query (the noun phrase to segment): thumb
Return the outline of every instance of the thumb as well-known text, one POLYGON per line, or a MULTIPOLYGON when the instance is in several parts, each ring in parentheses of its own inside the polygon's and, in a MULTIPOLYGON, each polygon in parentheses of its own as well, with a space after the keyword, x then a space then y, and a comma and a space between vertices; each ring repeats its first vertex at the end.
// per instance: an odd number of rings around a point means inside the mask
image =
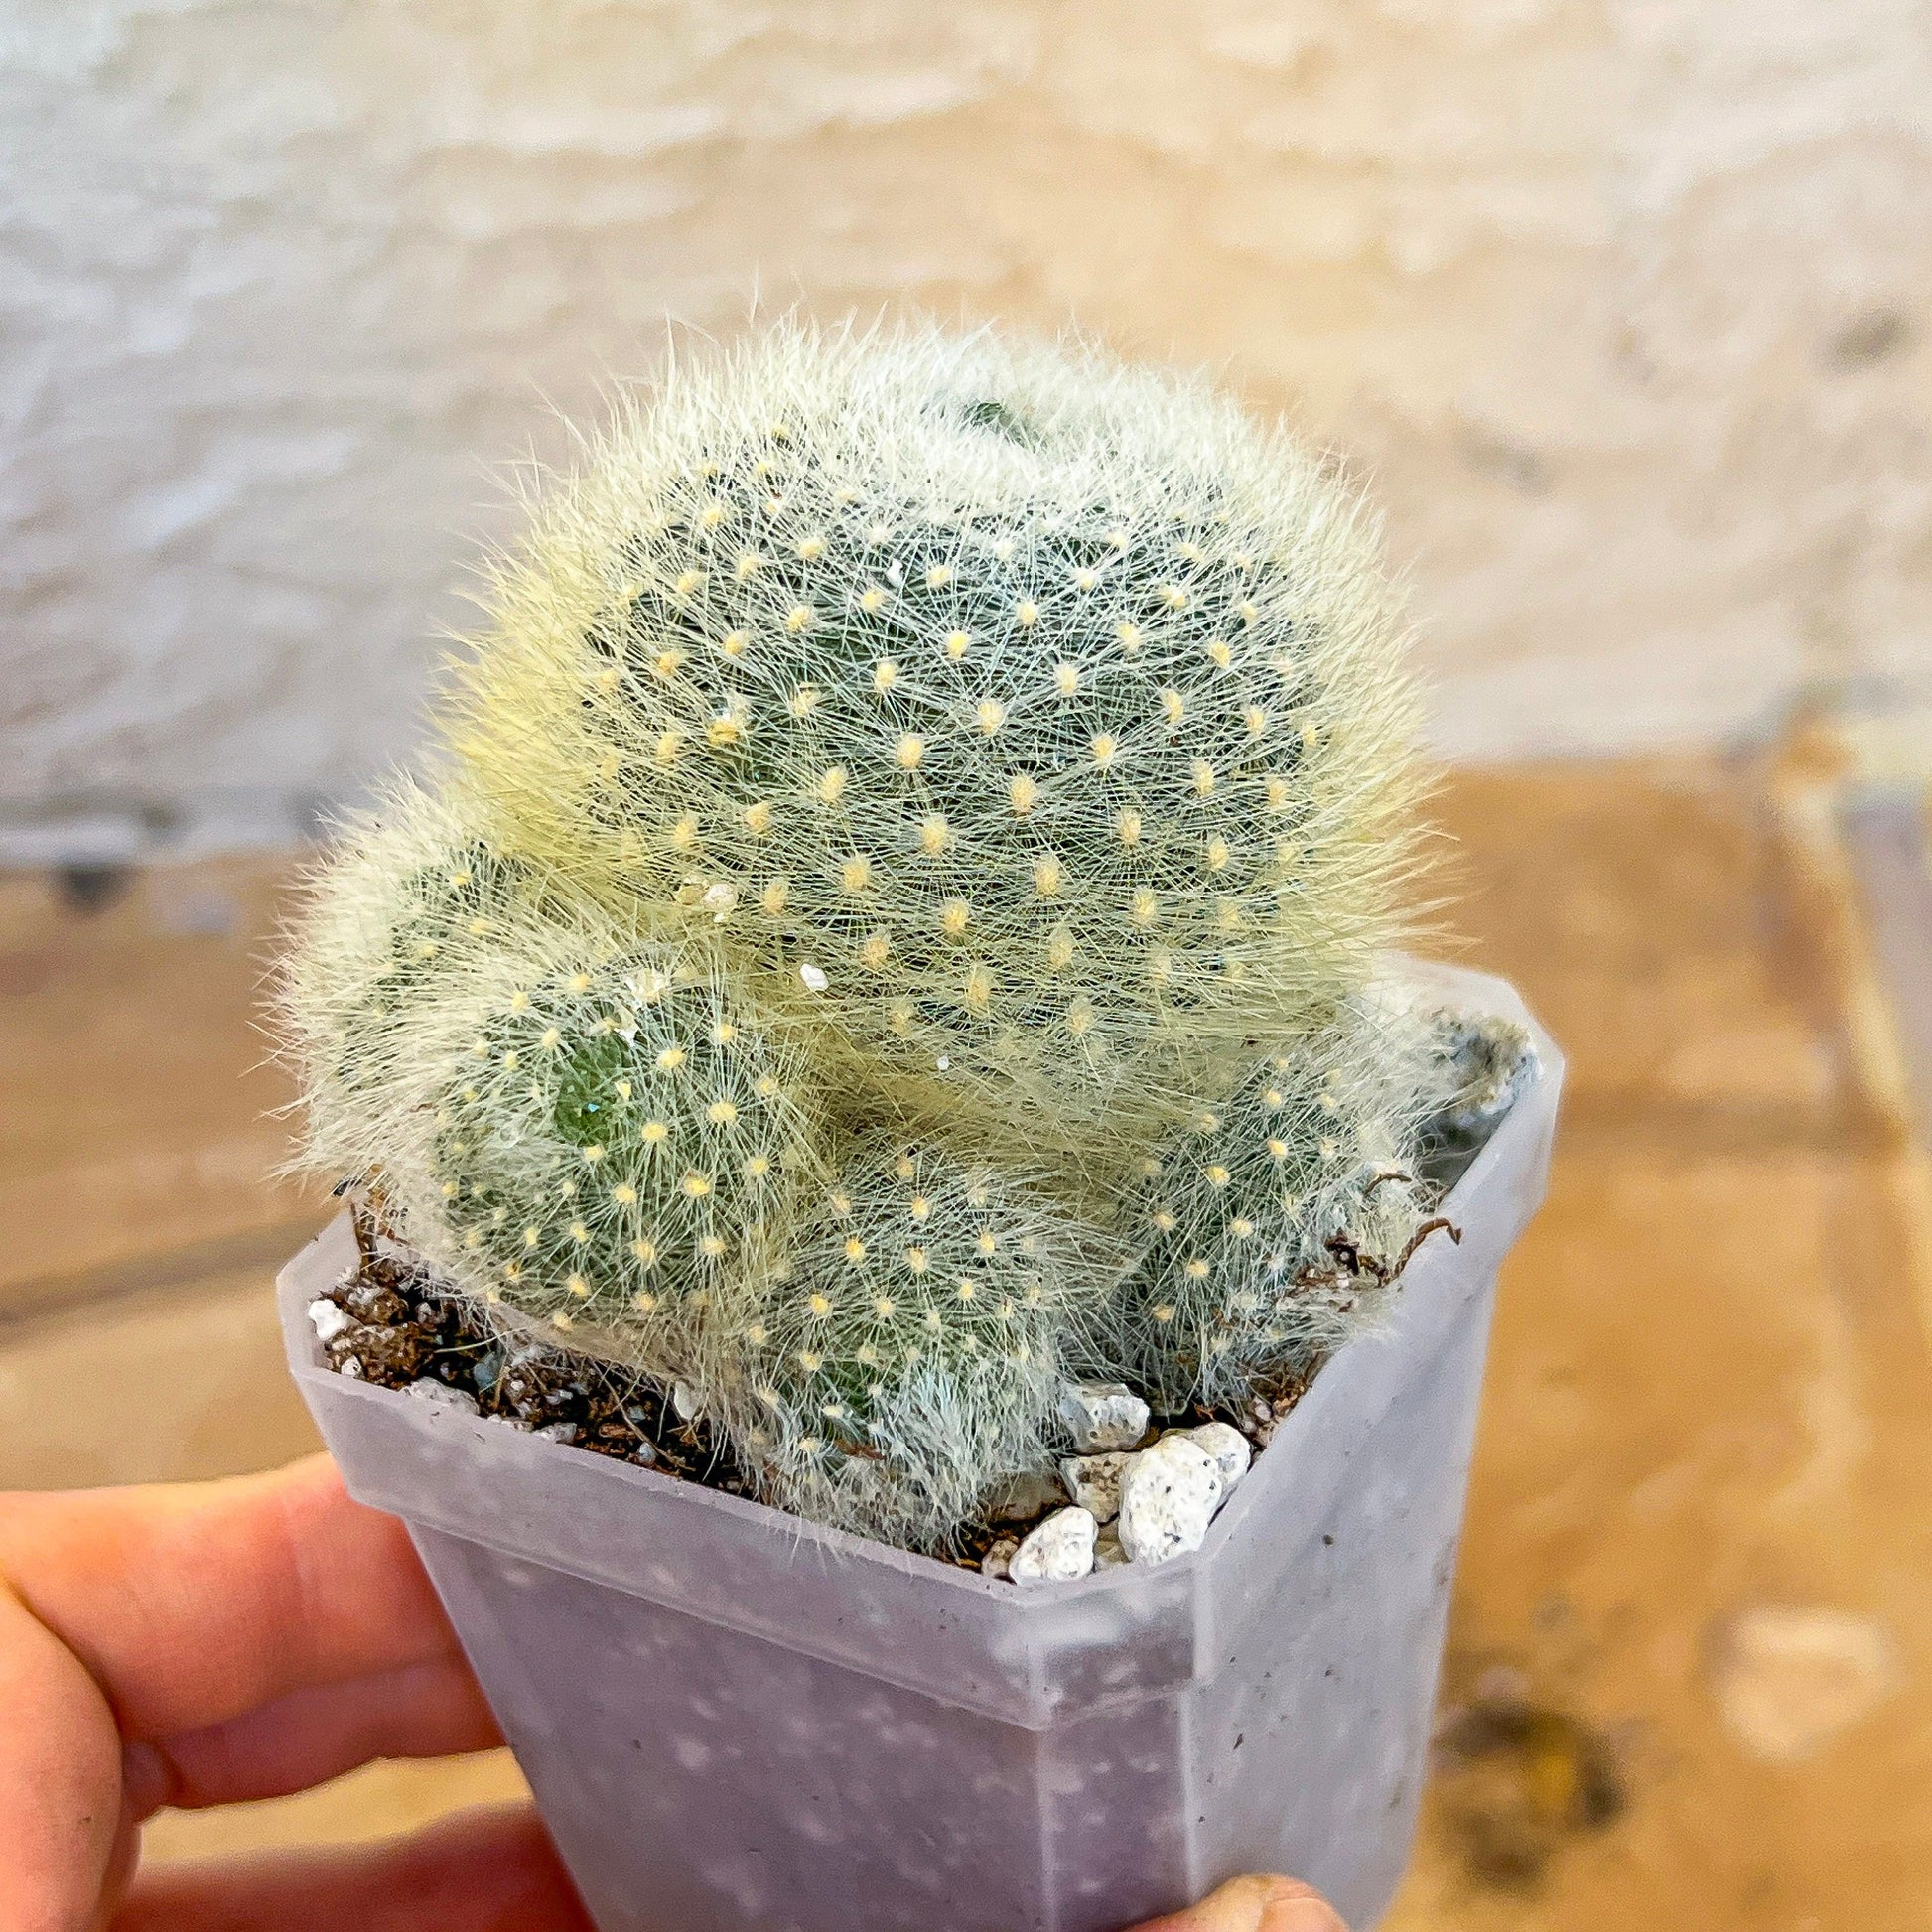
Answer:
POLYGON ((1343 1920, 1316 1892, 1299 1881, 1276 1875, 1245 1875, 1228 1880, 1200 1902, 1181 1911, 1132 1928, 1132 1932, 1349 1932, 1343 1920))

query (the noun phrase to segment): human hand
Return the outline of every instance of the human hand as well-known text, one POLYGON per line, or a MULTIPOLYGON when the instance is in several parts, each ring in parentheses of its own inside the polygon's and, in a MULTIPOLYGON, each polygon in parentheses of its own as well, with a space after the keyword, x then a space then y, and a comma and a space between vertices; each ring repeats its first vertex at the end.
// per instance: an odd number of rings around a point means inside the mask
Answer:
POLYGON ((530 1808, 473 1812, 386 1846, 259 1857, 214 1867, 135 1875, 140 1822, 165 1805, 199 1807, 296 1792, 379 1756, 432 1756, 489 1748, 501 1739, 400 1523, 349 1501, 329 1459, 317 1455, 275 1473, 214 1483, 0 1497, 0 1811, 9 1839, 0 1863, 0 1924, 10 1932, 594 1932, 530 1808))
POLYGON ((1230 1879, 1198 1903, 1179 1912, 1132 1928, 1132 1932, 1349 1932, 1341 1918, 1315 1891, 1298 1881, 1275 1875, 1247 1875, 1230 1879))
MULTIPOLYGON (((0 1707, 10 1718, 0 1748, 0 1817, 9 1821, 9 1855, 0 1875, 0 1924, 10 1932, 594 1932, 539 1823, 527 1806, 470 1813, 386 1846, 264 1856, 215 1867, 136 1876, 140 1823, 165 1805, 196 1807, 289 1794, 379 1756, 432 1756, 483 1749, 501 1739, 400 1523, 350 1501, 326 1456, 265 1475, 203 1484, 0 1497, 0 1707)), ((1234 1878, 1199 1904, 1134 1932, 1347 1932, 1308 1888, 1278 1877, 1234 1878)))

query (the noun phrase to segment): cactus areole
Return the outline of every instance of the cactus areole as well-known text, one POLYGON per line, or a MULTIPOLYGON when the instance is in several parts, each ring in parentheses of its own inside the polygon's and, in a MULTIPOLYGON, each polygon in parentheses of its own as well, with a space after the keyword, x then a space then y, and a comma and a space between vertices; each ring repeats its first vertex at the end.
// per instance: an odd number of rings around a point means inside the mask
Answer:
POLYGON ((1378 966, 1402 937, 1416 851, 1415 699, 1401 667, 1406 625, 1362 504, 1313 455, 1193 381, 1124 366, 1092 348, 915 327, 826 331, 791 323, 677 365, 584 445, 581 466, 540 492, 529 535, 489 571, 486 620, 453 676, 434 778, 395 784, 320 870, 289 948, 280 1011, 305 1091, 308 1162, 366 1190, 390 1231, 503 1334, 586 1351, 696 1402, 765 1500, 816 1521, 917 1549, 942 1549, 1000 1484, 1054 1468, 1069 1449, 1060 1395, 1068 1379, 1124 1383, 1165 1415, 1242 1403, 1307 1371, 1384 1311, 1440 1197, 1440 1159, 1498 1084, 1496 1035, 1446 1019, 1378 966))

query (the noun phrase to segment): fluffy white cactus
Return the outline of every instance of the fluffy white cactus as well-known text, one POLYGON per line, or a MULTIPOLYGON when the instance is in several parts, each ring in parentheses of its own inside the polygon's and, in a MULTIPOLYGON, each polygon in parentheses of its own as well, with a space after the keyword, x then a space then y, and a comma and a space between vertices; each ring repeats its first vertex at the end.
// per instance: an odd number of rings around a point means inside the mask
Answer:
POLYGON ((1042 1466, 1057 1434, 1056 1407, 1065 1338, 1098 1302, 1121 1262, 1096 1235, 1073 1224, 1011 1173, 963 1165, 943 1150, 875 1140, 852 1148, 819 1207, 792 1278, 775 1294, 759 1296, 738 1331, 746 1345, 733 1434, 739 1453, 777 1501, 818 1520, 920 1543, 944 1535, 998 1479, 1042 1466))
POLYGON ((467 832, 446 805, 405 788, 335 862, 306 915, 287 999, 304 1078, 312 1158, 377 1184, 388 1220, 448 1279, 491 1306, 668 1379, 715 1371, 718 1302, 750 1294, 786 1270, 803 1197, 823 1191, 827 1158, 816 1079, 795 1052, 764 1035, 752 991, 701 948, 641 938, 467 832))
POLYGON ((1443 1096, 1430 1090, 1431 1038, 1410 1001, 1394 988, 1376 986, 1357 998, 1328 1027, 1286 1040, 1253 1061, 1231 1095, 1206 1106, 1141 1159, 1137 1184, 1122 1194, 1122 1235, 1142 1258, 1129 1279, 1099 1309, 1089 1359, 1126 1376, 1161 1406, 1176 1411, 1194 1400, 1221 1401, 1306 1370, 1350 1336, 1377 1322, 1438 1197, 1418 1166, 1423 1126, 1443 1096))
POLYGON ((915 328, 820 331, 790 323, 675 370, 622 409, 492 578, 489 623, 455 680, 443 789, 398 788, 327 869, 294 937, 282 1006, 307 1097, 311 1162, 373 1182, 404 1238, 495 1316, 693 1385, 767 1497, 810 1516, 918 1545, 943 1542, 990 1485, 1048 1460, 1063 1369, 1122 1376, 1174 1409, 1302 1366, 1373 1315, 1429 1211, 1419 1154, 1450 1156, 1513 1093, 1504 1047, 1399 1018, 1370 988, 1373 958, 1401 933, 1415 776, 1401 616, 1360 503, 1311 454, 1191 381, 1122 366, 1095 350, 915 328), (1432 1057, 1469 1088, 1468 1117, 1428 1128, 1418 1086, 1432 1057))
POLYGON ((501 837, 614 898, 680 903, 747 953, 803 967, 813 1028, 850 1047, 851 1070, 905 1113, 1100 1158, 1186 1109, 1222 1060, 1346 997, 1396 930, 1395 891, 1409 866, 1412 699, 1398 669, 1403 625, 1359 504, 1303 449, 1192 382, 1122 366, 1094 351, 920 330, 823 333, 789 325, 676 374, 623 412, 495 583, 494 620, 465 679, 459 745, 501 837))

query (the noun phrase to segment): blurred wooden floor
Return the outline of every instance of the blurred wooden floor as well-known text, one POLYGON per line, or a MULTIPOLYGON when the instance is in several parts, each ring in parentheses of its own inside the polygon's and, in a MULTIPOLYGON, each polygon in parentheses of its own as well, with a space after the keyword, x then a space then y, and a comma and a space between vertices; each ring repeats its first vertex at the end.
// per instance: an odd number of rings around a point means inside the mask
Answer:
MULTIPOLYGON (((1572 1090, 1548 1205, 1505 1276, 1445 1683, 1445 1744, 1415 1864, 1390 1932, 1622 1932, 1633 1925, 1883 1932, 1932 1926, 1932 1229, 1923 1146, 1910 1130, 1897 1039, 1821 786, 1802 771, 1676 764, 1464 774, 1444 797, 1471 960, 1515 978, 1572 1056, 1572 1090)), ((83 912, 42 879, 0 879, 0 1188, 13 1240, 0 1262, 0 1487, 184 1477, 266 1465, 314 1441, 281 1370, 267 1294, 273 1264, 320 1216, 320 1203, 262 1178, 280 1156, 279 1087, 249 1017, 278 881, 260 861, 146 876, 111 903, 83 912)), ((150 1857, 198 1856, 234 1846, 352 1837, 515 1788, 514 1768, 493 1757, 451 1766, 377 1766, 308 1797, 156 1823, 150 1857)))

